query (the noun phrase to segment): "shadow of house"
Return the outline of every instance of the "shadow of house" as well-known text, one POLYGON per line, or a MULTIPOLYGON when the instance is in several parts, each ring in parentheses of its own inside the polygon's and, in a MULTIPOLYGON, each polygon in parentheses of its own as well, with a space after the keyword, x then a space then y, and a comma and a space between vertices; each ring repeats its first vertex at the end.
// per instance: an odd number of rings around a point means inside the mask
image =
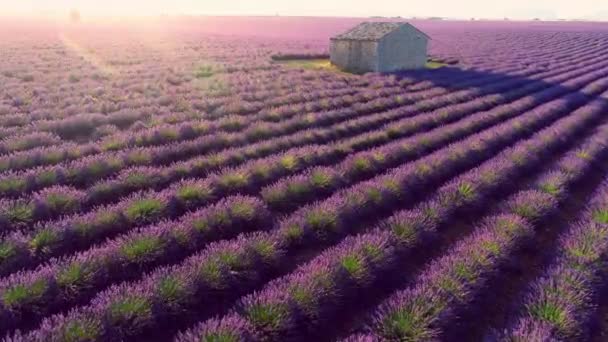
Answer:
MULTIPOLYGON (((608 94, 608 60, 600 61, 588 56, 581 59, 582 63, 577 65, 569 65, 565 63, 554 69, 531 68, 514 72, 496 72, 470 69, 468 70, 448 67, 434 70, 417 70, 394 73, 370 74, 364 76, 380 82, 386 77, 392 77, 399 81, 429 82, 446 88, 456 93, 467 91, 471 92, 470 97, 465 97, 462 103, 442 107, 441 110, 454 111, 467 111, 465 103, 477 103, 476 109, 465 112, 453 121, 477 112, 497 110, 508 111, 513 105, 513 112, 479 130, 491 130, 493 126, 527 113, 537 111, 541 106, 548 105, 541 113, 547 112, 548 119, 522 135, 521 139, 530 138, 535 133, 588 104, 608 110, 608 101, 604 94, 608 94), (491 102, 481 98, 488 95, 497 95, 491 102)), ((411 254, 408 264, 401 267, 399 272, 388 273, 372 290, 341 308, 340 319, 331 320, 306 336, 307 340, 321 339, 338 340, 348 336, 352 333, 365 331, 365 320, 360 317, 371 311, 396 290, 409 283, 425 264, 437 256, 427 248, 422 247, 411 254)), ((474 305, 463 308, 457 316, 465 317, 453 325, 454 329, 444 336, 446 341, 477 341, 481 332, 504 314, 513 308, 502 307, 506 312, 496 312, 500 306, 494 304, 500 300, 488 292, 487 303, 480 308, 474 305)), ((583 136, 587 136, 598 123, 607 120, 599 118, 590 121, 564 145, 556 148, 551 152, 559 151, 563 152, 577 144, 583 136)), ((506 184, 485 200, 490 210, 497 198, 506 197, 512 189, 510 184, 506 184)), ((535 176, 535 170, 527 169, 521 177, 520 184, 526 184, 527 178, 535 176)), ((461 229, 449 222, 440 228, 461 229)), ((549 163, 552 159, 550 154, 541 156, 549 163)), ((522 282, 518 290, 522 290, 526 283, 522 282)), ((488 158, 499 152, 498 148, 488 158)))

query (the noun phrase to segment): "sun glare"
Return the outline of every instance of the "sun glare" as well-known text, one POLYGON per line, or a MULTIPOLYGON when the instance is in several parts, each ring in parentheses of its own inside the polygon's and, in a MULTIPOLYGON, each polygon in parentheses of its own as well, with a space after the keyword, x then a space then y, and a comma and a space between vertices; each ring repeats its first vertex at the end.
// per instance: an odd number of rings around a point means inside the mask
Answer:
POLYGON ((361 0, 337 0, 333 1, 315 0, 300 2, 277 0, 230 0, 226 1, 206 0, 35 0, 23 0, 13 1, 5 0, 0 6, 0 16, 14 14, 25 15, 60 16, 67 17, 70 10, 76 9, 87 18, 110 17, 134 17, 184 14, 189 15, 270 15, 309 16, 355 16, 360 17, 379 16, 438 16, 464 19, 477 18, 496 18, 530 19, 534 18, 551 19, 564 18, 568 19, 583 18, 608 19, 608 2, 593 0, 580 0, 575 2, 564 0, 538 0, 531 3, 527 0, 515 0, 498 4, 482 0, 463 0, 459 1, 439 0, 431 2, 423 1, 378 0, 373 2, 361 0))
POLYGON ((93 53, 84 48, 79 44, 64 34, 59 34, 59 38, 62 44, 70 51, 79 56, 83 59, 89 63, 98 71, 104 73, 102 74, 111 75, 115 73, 114 69, 100 58, 93 53))
POLYGON ((153 16, 160 15, 165 13, 187 11, 191 10, 191 8, 181 7, 169 1, 157 0, 142 1, 140 0, 122 1, 112 0, 99 1, 85 0, 69 0, 47 1, 42 2, 30 0, 17 1, 4 5, 0 5, 0 10, 5 13, 21 15, 52 16, 63 16, 67 17, 72 11, 76 11, 89 18, 108 17, 130 17, 153 16))

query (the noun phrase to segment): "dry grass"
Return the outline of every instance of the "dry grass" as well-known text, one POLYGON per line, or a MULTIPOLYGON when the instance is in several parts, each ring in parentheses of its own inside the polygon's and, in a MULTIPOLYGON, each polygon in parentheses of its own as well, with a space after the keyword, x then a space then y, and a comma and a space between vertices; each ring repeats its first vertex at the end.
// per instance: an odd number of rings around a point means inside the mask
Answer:
POLYGON ((426 63, 426 68, 431 69, 436 69, 444 67, 449 66, 448 64, 438 62, 430 60, 426 63))
MULTIPOLYGON (((276 61, 276 63, 282 64, 287 66, 292 67, 307 69, 318 69, 337 72, 342 73, 346 73, 331 63, 329 59, 295 59, 291 60, 276 61)), ((426 68, 431 69, 436 69, 448 66, 447 64, 441 63, 435 61, 429 60, 426 65, 426 68)))
POLYGON ((339 72, 343 73, 344 72, 331 63, 329 59, 296 59, 292 60, 277 61, 277 63, 292 67, 296 67, 306 69, 319 69, 331 71, 339 72))

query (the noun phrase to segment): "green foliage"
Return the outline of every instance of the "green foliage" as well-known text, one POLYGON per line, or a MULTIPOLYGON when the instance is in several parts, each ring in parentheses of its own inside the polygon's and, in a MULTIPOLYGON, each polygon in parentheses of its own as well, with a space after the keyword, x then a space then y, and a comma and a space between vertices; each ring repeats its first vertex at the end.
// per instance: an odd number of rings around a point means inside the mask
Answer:
POLYGON ((275 245, 271 242, 266 240, 260 240, 253 243, 253 248, 258 256, 262 258, 266 262, 272 261, 276 258, 277 254, 277 249, 275 245))
POLYGON ((430 166, 426 164, 418 164, 416 167, 416 174, 421 177, 426 176, 424 175, 430 174, 432 170, 431 166, 430 166))
POLYGON ((474 268, 472 264, 468 264, 465 262, 457 262, 453 267, 453 271, 455 275, 464 280, 471 283, 476 279, 477 275, 474 268))
POLYGON ((363 157, 357 157, 353 162, 352 167, 353 171, 358 172, 364 172, 368 171, 372 169, 372 165, 371 163, 367 158, 363 157))
POLYGON ((398 196, 401 194, 401 187, 398 181, 394 179, 388 179, 382 182, 382 184, 383 188, 388 191, 392 193, 393 195, 398 196))
POLYGON ((378 246, 371 243, 365 243, 363 247, 362 251, 366 257, 370 260, 372 260, 375 262, 382 258, 384 254, 384 251, 381 246, 378 246))
POLYGON ((179 279, 172 276, 167 276, 158 282, 158 286, 157 290, 160 296, 166 304, 168 304, 171 306, 176 306, 187 298, 186 288, 183 282, 179 279))
POLYGON ((159 237, 152 236, 148 236, 133 240, 126 244, 121 248, 121 252, 125 255, 126 258, 132 261, 143 261, 151 259, 156 255, 161 252, 164 246, 164 240, 159 237))
POLYGON ((0 243, 0 263, 1 263, 15 256, 17 252, 17 251, 14 245, 8 242, 2 242, 4 243, 0 243))
POLYGON ((604 229, 599 229, 589 228, 580 238, 575 240, 567 246, 566 251, 571 257, 572 267, 578 267, 583 266, 585 263, 596 262, 601 259, 602 249, 597 247, 602 245, 597 243, 606 239, 606 234, 608 234, 608 230, 604 229))
POLYGON ((548 194, 555 196, 559 194, 561 189, 558 185, 549 181, 543 183, 539 185, 540 190, 548 194))
POLYGON ((174 128, 163 128, 165 129, 161 129, 158 133, 162 138, 168 141, 174 141, 179 139, 180 135, 179 131, 178 131, 174 128))
POLYGON ((82 320, 73 320, 68 322, 62 330, 62 341, 69 342, 90 342, 97 341, 101 339, 102 329, 102 322, 95 320, 88 320, 84 319, 82 320))
POLYGON ((51 228, 45 229, 38 232, 30 241, 29 245, 32 250, 37 253, 45 253, 49 252, 52 248, 59 240, 59 235, 56 231, 51 228))
POLYGON ((296 197, 300 197, 310 192, 310 190, 308 186, 308 184, 300 182, 294 182, 287 185, 287 189, 288 193, 296 197))
POLYGON ((204 280, 211 286, 217 288, 221 288, 225 287, 224 276, 230 272, 235 272, 241 270, 246 267, 247 260, 237 253, 232 251, 225 251, 209 259, 202 264, 199 269, 199 273, 204 280))
POLYGON ((249 183, 249 175, 243 172, 233 172, 222 175, 219 180, 219 185, 225 188, 230 189, 237 189, 246 187, 249 183))
POLYGON ((286 229, 282 231, 282 233, 287 241, 294 242, 300 240, 304 233, 304 231, 302 227, 298 225, 291 225, 286 228, 286 229))
POLYGON ((382 335, 390 340, 401 341, 418 341, 429 340, 432 336, 432 332, 429 327, 435 314, 441 310, 442 306, 438 302, 434 308, 432 303, 427 302, 423 299, 417 299, 408 306, 399 308, 390 313, 382 323, 382 335))
POLYGON ((529 306, 528 309, 530 315, 540 320, 547 322, 561 330, 566 329, 568 323, 568 319, 566 311, 558 305, 558 304, 548 300, 544 301, 537 302, 529 306))
POLYGON ((539 213, 537 209, 533 206, 526 203, 521 203, 513 208, 514 213, 527 219, 535 219, 538 215, 539 213))
POLYGON ((239 201, 231 204, 230 210, 233 216, 239 219, 248 221, 254 218, 256 214, 256 207, 247 201, 239 201))
POLYGON ((240 118, 238 117, 228 117, 220 123, 220 126, 223 130, 231 132, 239 131, 246 127, 246 122, 240 118))
POLYGON ((27 183, 25 179, 17 178, 11 178, 7 177, 3 179, 0 179, 0 193, 4 194, 9 193, 19 193, 25 191, 27 183))
POLYGON ((341 262, 342 267, 349 273, 351 277, 355 278, 359 278, 363 276, 365 271, 365 266, 364 261, 359 255, 353 254, 342 257, 341 262))
POLYGON ((135 150, 137 151, 130 152, 127 157, 127 161, 132 164, 135 165, 146 165, 150 163, 152 159, 151 154, 150 156, 149 152, 143 151, 139 151, 135 150))
POLYGON ((142 188, 149 185, 153 184, 154 179, 148 175, 147 175, 143 173, 131 173, 126 177, 124 182, 128 186, 136 188, 142 188))
POLYGON ((193 228, 197 230, 197 231, 201 233, 205 233, 209 232, 210 228, 210 223, 208 219, 202 219, 198 220, 194 220, 192 223, 193 228))
POLYGON ((287 155, 282 158, 281 157, 280 164, 286 169, 292 171, 298 168, 298 159, 296 156, 288 155, 287 155))
POLYGON ((321 209, 317 209, 308 213, 306 216, 307 223, 310 225, 313 230, 320 231, 331 231, 337 229, 337 219, 336 214, 327 210, 321 209))
POLYGON ((495 255, 499 255, 500 253, 500 246, 498 242, 490 240, 485 240, 487 241, 482 241, 480 244, 481 249, 487 253, 490 254, 495 255))
POLYGON ((366 194, 367 198, 370 202, 376 203, 378 204, 382 202, 383 196, 382 192, 380 189, 376 188, 371 188, 366 190, 366 194))
POLYGON ((106 164, 101 161, 95 161, 88 166, 86 170, 89 175, 93 177, 97 178, 107 173, 108 168, 106 164))
POLYGON ((57 284, 65 290, 72 290, 76 292, 80 290, 84 287, 88 287, 92 285, 91 281, 94 275, 93 267, 89 267, 82 263, 77 262, 73 262, 66 267, 60 270, 57 275, 57 284))
POLYGON ((220 332, 216 332, 208 333, 202 336, 201 338, 201 342, 239 342, 240 340, 239 336, 234 332, 226 331, 222 331, 220 332))
POLYGON ((372 158, 377 162, 382 163, 386 161, 386 154, 383 153, 379 151, 374 153, 373 152, 372 158))
POLYGON ((230 226, 232 221, 229 213, 225 210, 217 210, 207 217, 203 217, 192 222, 192 226, 197 230, 202 233, 210 232, 212 230, 216 230, 220 228, 230 226))
POLYGON ((588 152, 584 150, 581 150, 576 153, 576 157, 587 160, 591 160, 592 158, 592 157, 589 152, 588 152))
POLYGON ((274 206, 279 205, 284 201, 285 201, 286 196, 286 192, 282 191, 282 189, 271 188, 262 192, 262 195, 264 202, 274 207, 274 206))
POLYGON ((390 225, 390 227, 395 235, 397 236, 399 240, 406 243, 410 242, 414 240, 417 234, 416 229, 414 225, 407 222, 397 222, 390 225))
POLYGON ((121 222, 121 217, 120 213, 108 211, 109 212, 101 212, 96 215, 94 221, 93 220, 94 224, 95 225, 99 227, 106 227, 113 226, 121 222))
POLYGON ((16 285, 10 288, 5 291, 2 298, 4 306, 10 309, 12 308, 25 307, 33 303, 39 302, 40 298, 45 295, 48 287, 48 284, 44 278, 36 281, 29 285, 16 285))
POLYGON ((57 175, 54 170, 49 170, 47 171, 43 171, 37 175, 36 179, 36 183, 39 185, 44 185, 48 186, 53 184, 55 183, 57 179, 57 175))
POLYGON ((217 256, 218 260, 224 265, 228 267, 231 271, 237 270, 244 269, 246 261, 244 259, 241 254, 233 251, 226 251, 221 253, 217 256))
POLYGON ((214 75, 214 71, 212 66, 210 65, 203 65, 201 66, 200 66, 196 69, 194 74, 196 78, 203 79, 201 78, 206 78, 210 77, 214 75))
POLYGON ((224 210, 219 210, 211 214, 208 224, 212 227, 217 227, 215 228, 223 227, 229 227, 232 221, 229 212, 228 212, 224 210))
POLYGON ((280 303, 272 304, 256 304, 249 306, 246 310, 246 314, 250 321, 256 326, 266 328, 273 331, 279 330, 288 314, 288 309, 286 305, 280 303))
POLYGON ((64 157, 64 154, 60 151, 46 151, 41 157, 46 163, 51 164, 55 164, 61 162, 64 157))
POLYGON ((462 183, 458 185, 458 192, 460 196, 466 200, 468 200, 474 197, 475 195, 475 190, 473 186, 469 183, 462 183))
POLYGON ((45 198, 45 203, 48 209, 54 213, 65 213, 69 212, 74 211, 78 208, 80 204, 78 199, 58 193, 49 193, 45 198))
POLYGON ((4 215, 10 223, 16 226, 28 225, 33 221, 34 217, 34 206, 30 204, 17 203, 13 206, 7 209, 4 213, 4 215))
MULTIPOLYGON (((101 146, 103 150, 108 151, 117 151, 125 147, 126 145, 125 141, 121 140, 118 140, 114 137, 110 136, 110 138, 102 143, 101 146)), ((100 173, 101 169, 97 166, 95 167, 91 167, 89 170, 95 174, 100 173)))
POLYGON ((271 165, 267 163, 259 162, 254 165, 250 173, 258 179, 260 179, 264 180, 270 178, 272 170, 272 166, 271 165))
POLYGON ((604 224, 608 224, 608 210, 602 209, 598 209, 593 212, 593 218, 596 222, 604 224))
POLYGON ((334 180, 333 175, 329 175, 322 171, 317 170, 312 172, 310 179, 310 183, 316 188, 330 188, 334 180))
POLYGON ((125 215, 128 220, 132 222, 146 222, 161 216, 166 209, 165 205, 162 201, 155 199, 140 199, 131 204, 125 211, 125 215))
POLYGON ((458 281, 458 280, 449 274, 441 275, 437 281, 437 285, 441 291, 447 292, 452 296, 456 297, 460 297, 463 293, 462 289, 463 283, 458 281))
POLYGON ((317 299, 312 288, 299 285, 292 286, 289 290, 290 296, 293 301, 301 308, 306 310, 309 312, 313 312, 314 308, 317 303, 317 299))
POLYGON ((112 303, 109 308, 109 319, 112 324, 121 325, 123 324, 128 326, 128 329, 139 329, 147 324, 152 316, 152 304, 150 300, 143 297, 131 296, 112 303))
POLYGON ((249 128, 245 133, 245 134, 247 138, 248 139, 256 141, 264 138, 269 136, 273 133, 272 132, 271 128, 267 125, 253 125, 255 126, 249 128))
POLYGON ((224 286, 223 281, 224 275, 224 271, 220 261, 215 259, 211 259, 202 264, 199 269, 199 273, 206 283, 212 287, 217 288, 221 288, 224 286))
POLYGON ((212 194, 212 190, 208 187, 189 185, 185 185, 177 190, 176 196, 179 200, 187 203, 191 203, 204 201, 209 199, 212 194))

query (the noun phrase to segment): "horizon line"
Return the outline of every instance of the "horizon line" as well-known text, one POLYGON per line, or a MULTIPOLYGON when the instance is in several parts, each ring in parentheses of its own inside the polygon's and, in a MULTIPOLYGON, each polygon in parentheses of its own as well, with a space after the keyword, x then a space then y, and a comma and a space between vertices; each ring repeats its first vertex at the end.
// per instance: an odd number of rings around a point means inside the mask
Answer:
MULTIPOLYGON (((400 19, 446 21, 499 21, 503 22, 510 21, 527 22, 525 21, 560 22, 608 22, 608 19, 582 18, 553 18, 531 17, 524 18, 520 17, 460 17, 438 16, 414 15, 397 15, 393 16, 371 15, 366 16, 352 15, 314 15, 276 14, 229 14, 183 13, 165 13, 136 15, 130 14, 111 14, 89 15, 80 11, 85 23, 89 19, 93 20, 112 19, 153 19, 172 18, 189 17, 193 18, 200 17, 215 17, 219 18, 223 17, 238 18, 271 18, 280 17, 303 18, 315 18, 358 19, 363 18, 378 19, 382 18, 389 19, 400 19)), ((23 14, 25 13, 14 14, 0 13, 0 18, 27 19, 45 19, 50 20, 69 21, 69 10, 64 14, 43 12, 34 14, 23 14)))

